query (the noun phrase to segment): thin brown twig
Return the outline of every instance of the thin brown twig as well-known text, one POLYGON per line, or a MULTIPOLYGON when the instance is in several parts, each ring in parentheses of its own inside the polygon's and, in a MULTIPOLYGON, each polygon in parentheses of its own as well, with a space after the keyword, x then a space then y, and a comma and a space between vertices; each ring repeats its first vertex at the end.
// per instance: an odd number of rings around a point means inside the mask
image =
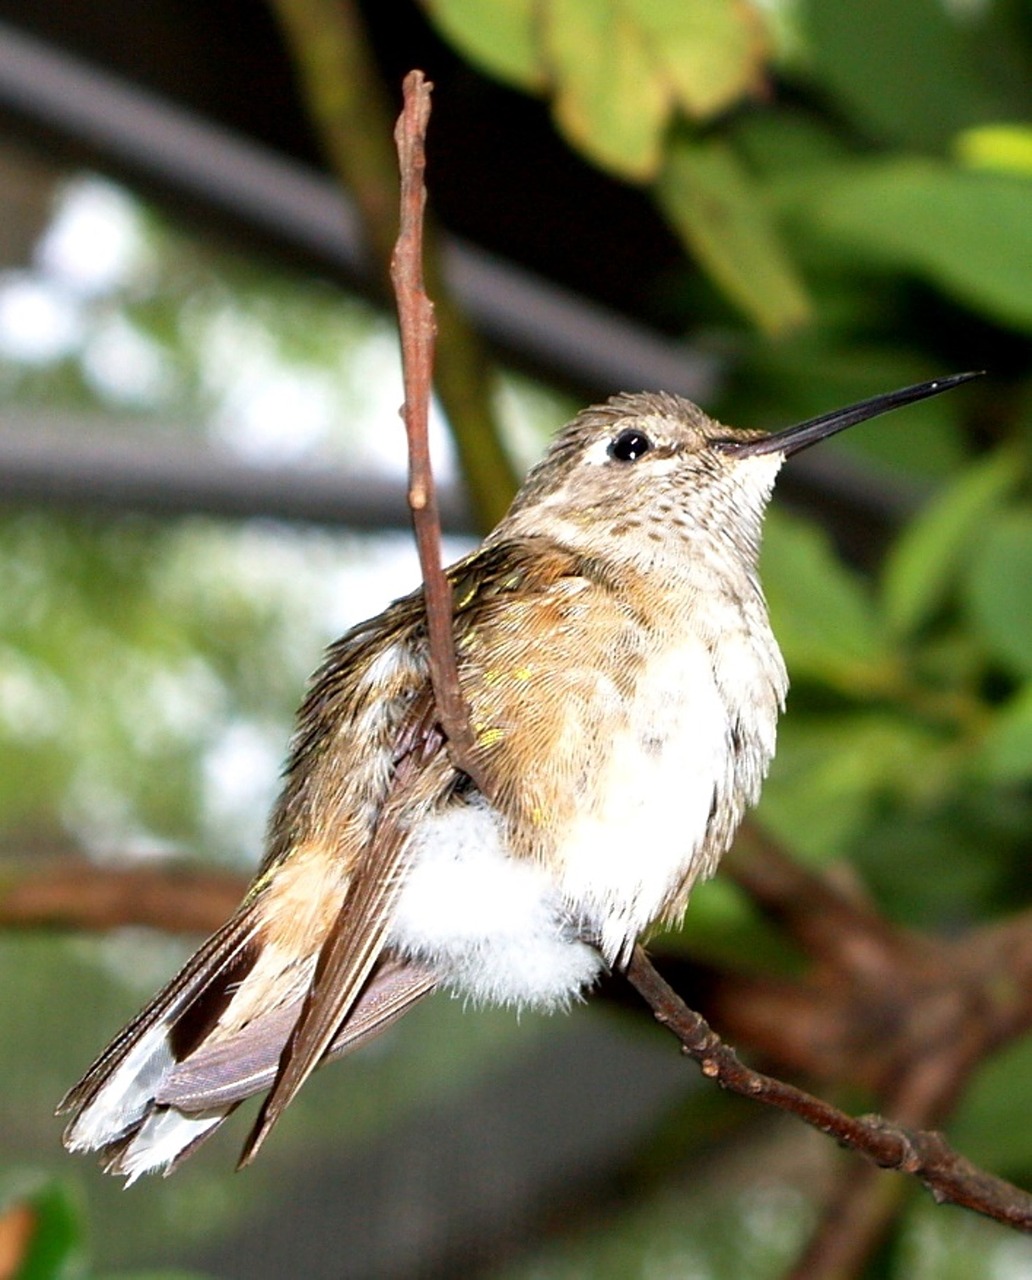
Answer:
POLYGON ((431 391, 435 329, 433 305, 425 291, 422 272, 422 229, 426 202, 425 173, 425 142, 432 85, 415 69, 404 80, 404 107, 395 131, 401 175, 401 209, 399 233, 391 264, 391 277, 397 298, 406 402, 402 410, 408 443, 409 469, 409 500, 423 581, 426 606, 430 673, 439 720, 454 765, 472 778, 484 795, 492 794, 475 760, 476 743, 459 680, 452 625, 452 589, 441 562, 440 524, 428 440, 428 414, 431 391))
POLYGON ((730 1091, 792 1113, 883 1168, 911 1174, 922 1181, 938 1202, 954 1203, 1024 1231, 1032 1231, 1032 1194, 984 1171, 953 1150, 940 1133, 906 1127, 878 1116, 856 1118, 799 1088, 746 1067, 701 1016, 689 1009, 651 964, 642 946, 636 946, 626 976, 649 1005, 656 1019, 677 1037, 685 1053, 699 1063, 702 1073, 730 1091))
MULTIPOLYGON (((389 136, 393 110, 370 47, 367 25, 357 0, 270 0, 292 59, 300 91, 323 151, 344 186, 354 197, 377 277, 386 285, 392 249, 392 222, 398 202, 398 176, 389 136)), ((518 480, 497 429, 491 407, 492 365, 484 345, 449 290, 433 220, 428 218, 423 226, 423 269, 434 297, 440 335, 436 388, 448 417, 475 521, 483 529, 492 527, 503 514, 518 480)))

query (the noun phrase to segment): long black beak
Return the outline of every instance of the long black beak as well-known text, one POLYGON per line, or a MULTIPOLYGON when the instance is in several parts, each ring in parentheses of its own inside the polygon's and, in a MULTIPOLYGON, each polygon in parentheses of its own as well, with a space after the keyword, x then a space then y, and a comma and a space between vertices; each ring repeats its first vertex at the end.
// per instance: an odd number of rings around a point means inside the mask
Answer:
POLYGON ((972 371, 932 380, 873 397, 848 407, 834 411, 763 437, 744 439, 729 438, 713 441, 714 446, 737 457, 747 457, 780 452, 787 457, 852 426, 908 404, 939 394, 982 375, 984 371, 972 371))

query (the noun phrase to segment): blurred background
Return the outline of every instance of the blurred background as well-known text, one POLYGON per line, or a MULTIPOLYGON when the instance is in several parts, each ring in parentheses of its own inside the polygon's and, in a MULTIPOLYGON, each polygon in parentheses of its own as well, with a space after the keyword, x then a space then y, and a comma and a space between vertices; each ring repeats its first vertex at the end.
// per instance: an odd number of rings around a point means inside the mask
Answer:
POLYGON ((481 0, 150 1, 0 0, 0 1277, 689 1277, 851 1276, 1012 1280, 1032 1275, 1028 1238, 933 1200, 897 1175, 877 1173, 802 1126, 718 1093, 615 978, 592 1003, 553 1020, 428 1001, 379 1042, 312 1079, 253 1169, 231 1173, 247 1119, 231 1124, 171 1179, 122 1187, 61 1150, 54 1104, 111 1036, 218 921, 258 858, 295 707, 326 643, 419 581, 404 505, 400 367, 384 265, 397 226, 391 131, 405 71, 420 66, 435 84, 427 182, 439 230, 431 270, 441 325, 434 441, 450 556, 473 546, 551 433, 583 403, 646 386, 684 393, 729 424, 770 429, 935 374, 985 368, 986 379, 861 428, 791 463, 768 525, 762 574, 794 684, 769 787, 726 873, 695 894, 684 929, 655 941, 658 966, 750 1058, 848 1107, 945 1128, 957 1148, 998 1175, 1032 1184, 1032 874, 1032 11, 1018 0, 481 0))

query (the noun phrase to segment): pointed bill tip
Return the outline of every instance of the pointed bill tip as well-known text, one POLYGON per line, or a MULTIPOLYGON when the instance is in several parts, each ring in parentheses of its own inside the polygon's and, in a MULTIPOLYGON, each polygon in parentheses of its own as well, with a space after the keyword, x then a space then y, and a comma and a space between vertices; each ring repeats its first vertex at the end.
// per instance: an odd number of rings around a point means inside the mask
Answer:
POLYGON ((730 438, 713 442, 715 446, 735 457, 746 457, 779 453, 787 457, 852 426, 893 410, 942 393, 984 375, 984 369, 945 376, 875 396, 847 407, 839 409, 763 437, 747 439, 730 438))

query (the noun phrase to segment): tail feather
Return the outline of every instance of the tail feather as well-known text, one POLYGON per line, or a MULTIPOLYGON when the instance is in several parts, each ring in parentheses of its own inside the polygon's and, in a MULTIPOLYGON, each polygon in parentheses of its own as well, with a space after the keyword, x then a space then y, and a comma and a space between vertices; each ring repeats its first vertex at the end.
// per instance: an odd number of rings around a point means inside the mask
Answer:
POLYGON ((170 1107, 152 1106, 145 1118, 120 1140, 103 1147, 102 1162, 106 1172, 127 1177, 125 1187, 131 1186, 142 1174, 154 1172, 169 1173, 215 1131, 236 1107, 229 1106, 218 1112, 190 1115, 170 1107))
MULTIPOLYGON (((244 1099, 273 1085, 282 1054, 304 1005, 302 995, 264 1010, 234 1034, 211 1035, 214 1011, 225 1008, 224 984, 235 985, 242 971, 241 955, 251 939, 250 928, 236 919, 209 940, 180 973, 117 1038, 64 1099, 59 1110, 73 1113, 64 1135, 65 1146, 74 1151, 98 1150, 106 1171, 127 1177, 127 1187, 146 1172, 170 1172, 214 1133, 244 1099)), ((387 954, 381 958, 342 1027, 337 1031, 323 1060, 342 1056, 384 1029, 436 985, 434 973, 418 964, 387 954)))
POLYGON ((93 1121, 87 1119, 95 1103, 99 1104, 97 1114, 105 1112, 100 1095, 109 1095, 109 1104, 118 1090, 111 1087, 117 1080, 124 1085, 142 1072, 161 1072, 165 1053, 171 1067, 172 1051, 167 1035, 179 1017, 209 986, 214 978, 251 940, 253 925, 246 914, 235 916, 209 938, 176 975, 117 1036, 58 1104, 57 1114, 74 1113, 64 1139, 71 1149, 79 1149, 74 1136, 88 1131, 93 1121), (131 1057, 136 1069, 123 1073, 122 1068, 131 1057))
POLYGON ((185 1144, 193 1145, 201 1135, 207 1136, 228 1112, 200 1117, 170 1112, 164 1121, 155 1102, 164 1081, 174 1069, 178 1060, 176 1026, 197 1004, 210 1002, 212 991, 223 985, 226 975, 239 976, 240 959, 253 937, 253 921, 243 912, 212 936, 163 990, 121 1032, 59 1104, 58 1113, 72 1113, 62 1139, 70 1151, 99 1150, 111 1171, 128 1173, 131 1182, 141 1173, 170 1164, 185 1144), (173 1141, 175 1115, 184 1122, 180 1141, 173 1141), (144 1161, 143 1152, 153 1149, 153 1157, 144 1161))

